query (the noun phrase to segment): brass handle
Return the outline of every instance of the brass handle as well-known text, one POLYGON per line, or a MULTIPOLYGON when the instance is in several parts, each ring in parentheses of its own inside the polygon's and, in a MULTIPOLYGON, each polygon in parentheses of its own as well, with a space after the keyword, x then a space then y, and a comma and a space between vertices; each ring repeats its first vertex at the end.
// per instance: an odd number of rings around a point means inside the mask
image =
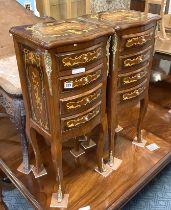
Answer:
POLYGON ((142 87, 138 89, 133 91, 134 92, 128 93, 123 94, 123 99, 124 101, 127 100, 134 98, 138 96, 142 93, 143 93, 143 92, 145 89, 144 85, 143 87, 142 87))
POLYGON ((67 121, 66 125, 67 129, 71 129, 71 128, 80 126, 81 125, 92 119, 98 115, 100 111, 100 108, 97 109, 92 111, 85 115, 72 120, 67 121))
POLYGON ((72 83, 72 88, 81 87, 89 84, 92 83, 92 82, 97 80, 101 75, 101 70, 99 70, 95 72, 86 76, 82 77, 78 79, 65 81, 65 83, 72 83))
POLYGON ((124 66, 126 67, 130 67, 134 65, 140 64, 144 59, 144 55, 141 55, 133 59, 126 59, 124 62, 124 66))
POLYGON ((97 99, 101 94, 101 90, 95 93, 93 93, 90 95, 85 97, 80 100, 75 101, 71 101, 66 104, 67 109, 70 110, 79 108, 83 106, 87 106, 85 105, 89 104, 97 99))
POLYGON ((149 34, 148 34, 141 36, 132 38, 127 40, 126 45, 127 48, 130 48, 131 47, 145 44, 146 42, 151 40, 152 38, 152 33, 149 34))
POLYGON ((147 72, 148 71, 143 71, 139 73, 138 73, 133 76, 123 78, 123 83, 125 84, 129 84, 134 82, 138 82, 137 81, 142 79, 142 78, 146 76, 147 72))
POLYGON ((71 67, 76 66, 74 65, 84 64, 99 58, 102 54, 102 48, 100 47, 95 50, 91 51, 87 53, 81 54, 80 56, 70 57, 66 57, 62 59, 62 62, 64 66, 71 67))

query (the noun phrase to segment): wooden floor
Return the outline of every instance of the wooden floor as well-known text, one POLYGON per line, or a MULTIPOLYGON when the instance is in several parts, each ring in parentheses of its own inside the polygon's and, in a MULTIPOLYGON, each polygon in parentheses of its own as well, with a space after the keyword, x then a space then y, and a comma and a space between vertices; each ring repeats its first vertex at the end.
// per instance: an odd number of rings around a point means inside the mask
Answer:
MULTIPOLYGON (((137 119, 138 107, 136 107, 128 112, 129 111, 123 111, 120 116, 120 124, 124 127, 124 131, 118 135, 116 145, 116 157, 117 157, 123 160, 121 167, 106 178, 104 178, 94 171, 95 163, 94 155, 95 149, 88 152, 81 158, 79 167, 76 167, 73 159, 69 152, 69 146, 65 148, 63 158, 65 188, 67 193, 69 193, 69 210, 77 210, 82 207, 90 206, 92 210, 117 209, 123 206, 169 162, 171 158, 171 114, 167 112, 171 106, 171 84, 167 83, 166 86, 161 83, 150 85, 150 101, 147 114, 145 119, 143 136, 148 142, 148 144, 155 143, 160 146, 160 149, 154 152, 151 152, 144 148, 139 148, 133 145, 131 141, 135 135, 135 129, 134 127, 137 119)), ((21 150, 17 133, 14 127, 7 118, 0 118, 0 158, 1 156, 0 166, 4 172, 6 172, 13 182, 33 205, 36 209, 52 209, 54 208, 49 208, 51 195, 55 190, 55 180, 53 168, 51 162, 49 147, 44 142, 40 142, 41 147, 44 152, 43 160, 48 173, 48 175, 38 179, 34 179, 33 174, 27 175, 23 175, 15 170, 21 162, 21 150)), ((33 157, 31 162, 34 163, 33 157)))

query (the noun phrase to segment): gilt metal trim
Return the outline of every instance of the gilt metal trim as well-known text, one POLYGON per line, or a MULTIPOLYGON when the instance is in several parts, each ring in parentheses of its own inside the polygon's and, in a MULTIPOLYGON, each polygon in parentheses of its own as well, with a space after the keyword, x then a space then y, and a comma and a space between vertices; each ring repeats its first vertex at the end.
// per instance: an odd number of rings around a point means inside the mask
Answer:
POLYGON ((46 50, 45 49, 44 58, 45 68, 48 79, 48 82, 50 94, 52 96, 53 95, 52 90, 52 82, 51 78, 52 70, 52 62, 50 53, 46 50))
POLYGON ((114 163, 114 161, 113 152, 111 150, 109 158, 109 163, 110 167, 112 167, 114 163))
POLYGON ((107 42, 106 49, 107 65, 107 76, 109 73, 109 64, 110 58, 109 60, 110 54, 110 44, 112 37, 110 36, 107 42))
POLYGON ((113 69, 115 66, 115 59, 118 45, 118 37, 116 33, 115 33, 112 38, 113 42, 112 50, 113 52, 113 69))

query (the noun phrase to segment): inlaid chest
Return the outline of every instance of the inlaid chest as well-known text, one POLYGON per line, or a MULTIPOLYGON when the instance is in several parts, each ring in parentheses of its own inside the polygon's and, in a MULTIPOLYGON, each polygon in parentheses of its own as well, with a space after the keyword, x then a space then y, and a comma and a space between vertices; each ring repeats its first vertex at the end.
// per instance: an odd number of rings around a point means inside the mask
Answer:
POLYGON ((72 130, 79 131, 79 127, 85 125, 87 121, 97 118, 101 112, 104 112, 105 106, 105 100, 101 100, 105 97, 105 84, 104 79, 107 73, 106 66, 108 61, 107 54, 109 50, 108 36, 113 32, 111 28, 104 26, 97 26, 97 25, 78 20, 70 20, 52 23, 42 23, 30 26, 18 27, 11 30, 14 35, 15 42, 18 47, 18 59, 21 65, 20 70, 21 79, 23 88, 27 94, 25 100, 28 107, 28 112, 34 126, 35 127, 43 128, 47 134, 51 135, 52 124, 51 115, 53 111, 57 113, 56 118, 57 126, 60 127, 63 132, 72 130), (52 101, 57 105, 52 105, 52 101), (53 107, 56 111, 52 110, 53 107))
POLYGON ((160 18, 159 16, 151 14, 128 10, 119 10, 121 11, 103 12, 92 15, 87 15, 80 18, 85 20, 90 23, 99 23, 113 27, 115 31, 113 38, 111 50, 110 52, 113 57, 111 61, 113 68, 110 69, 110 74, 112 77, 113 73, 111 72, 115 71, 113 82, 115 81, 116 87, 118 91, 117 97, 118 103, 122 105, 123 102, 130 102, 135 99, 142 95, 146 88, 145 88, 147 83, 150 71, 150 66, 154 49, 155 34, 155 30, 157 22, 160 18))
POLYGON ((148 101, 148 91, 149 81, 151 69, 152 59, 154 50, 155 34, 156 26, 157 22, 160 18, 159 16, 147 13, 142 13, 137 11, 125 10, 121 10, 119 11, 103 12, 96 14, 87 15, 79 18, 85 20, 89 23, 99 23, 106 26, 107 25, 113 28, 115 32, 111 38, 110 59, 109 77, 108 80, 107 91, 108 95, 107 100, 108 124, 109 129, 110 153, 110 162, 113 162, 114 147, 115 131, 118 125, 118 117, 120 109, 124 108, 128 109, 133 106, 140 102, 140 112, 137 127, 137 141, 142 142, 141 132, 142 124, 147 109, 148 101))
MULTIPOLYGON (((26 112, 26 131, 35 153, 36 163, 36 168, 32 171, 40 176, 44 170, 40 152, 35 134, 39 133, 50 142, 51 148, 52 158, 56 174, 57 186, 57 200, 60 204, 63 199, 63 194, 64 190, 63 183, 62 158, 62 142, 69 139, 77 142, 79 137, 89 134, 96 126, 100 127, 99 133, 105 133, 104 125, 106 114, 106 96, 107 74, 109 63, 109 59, 110 37, 113 33, 113 29, 107 26, 99 25, 90 23, 80 20, 67 20, 50 23, 45 23, 28 26, 24 26, 13 28, 10 31, 13 35, 18 64, 26 112)), ((97 163, 99 171, 103 172, 103 155, 104 139, 102 134, 97 143, 97 163)), ((76 149, 75 154, 77 155, 78 151, 76 149)))

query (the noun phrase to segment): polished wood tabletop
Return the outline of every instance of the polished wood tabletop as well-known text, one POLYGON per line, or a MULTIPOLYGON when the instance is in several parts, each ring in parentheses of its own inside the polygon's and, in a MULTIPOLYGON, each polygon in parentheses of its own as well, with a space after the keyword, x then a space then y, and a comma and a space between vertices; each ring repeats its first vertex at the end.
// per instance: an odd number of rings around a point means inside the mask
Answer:
MULTIPOLYGON (((151 152, 144 148, 140 148, 132 145, 131 140, 135 134, 135 129, 133 126, 136 122, 137 119, 138 107, 135 107, 128 115, 124 110, 120 116, 120 123, 125 129, 118 135, 116 145, 116 157, 120 158, 124 161, 119 169, 106 178, 104 178, 94 171, 95 163, 94 154, 93 156, 94 150, 89 151, 82 157, 81 157, 79 166, 75 165, 74 160, 69 153, 69 149, 71 145, 65 145, 63 158, 64 172, 64 182, 66 189, 70 196, 68 209, 75 210, 88 205, 93 209, 101 210, 106 209, 117 209, 121 207, 158 173, 171 159, 171 130, 169 127, 169 121, 171 121, 171 117, 167 111, 169 111, 156 104, 153 96, 153 100, 150 102, 144 124, 145 131, 143 131, 143 135, 147 139, 148 143, 155 143, 160 146, 160 149, 154 152, 151 152), (130 117, 134 123, 130 125, 130 117)), ((1 130, 10 130, 10 132, 4 132, 0 140, 0 158, 1 156, 0 166, 24 196, 31 202, 35 209, 49 209, 50 204, 51 194, 53 191, 55 173, 49 159, 50 153, 49 146, 42 144, 40 149, 43 153, 43 161, 49 174, 39 179, 35 179, 32 173, 28 175, 23 175, 16 170, 20 162, 21 158, 20 154, 21 150, 18 137, 15 130, 10 122, 5 118, 0 120, 1 126, 1 130), (7 153, 4 153, 4 148, 6 148, 7 153)), ((96 136, 96 133, 92 134, 96 136)))

